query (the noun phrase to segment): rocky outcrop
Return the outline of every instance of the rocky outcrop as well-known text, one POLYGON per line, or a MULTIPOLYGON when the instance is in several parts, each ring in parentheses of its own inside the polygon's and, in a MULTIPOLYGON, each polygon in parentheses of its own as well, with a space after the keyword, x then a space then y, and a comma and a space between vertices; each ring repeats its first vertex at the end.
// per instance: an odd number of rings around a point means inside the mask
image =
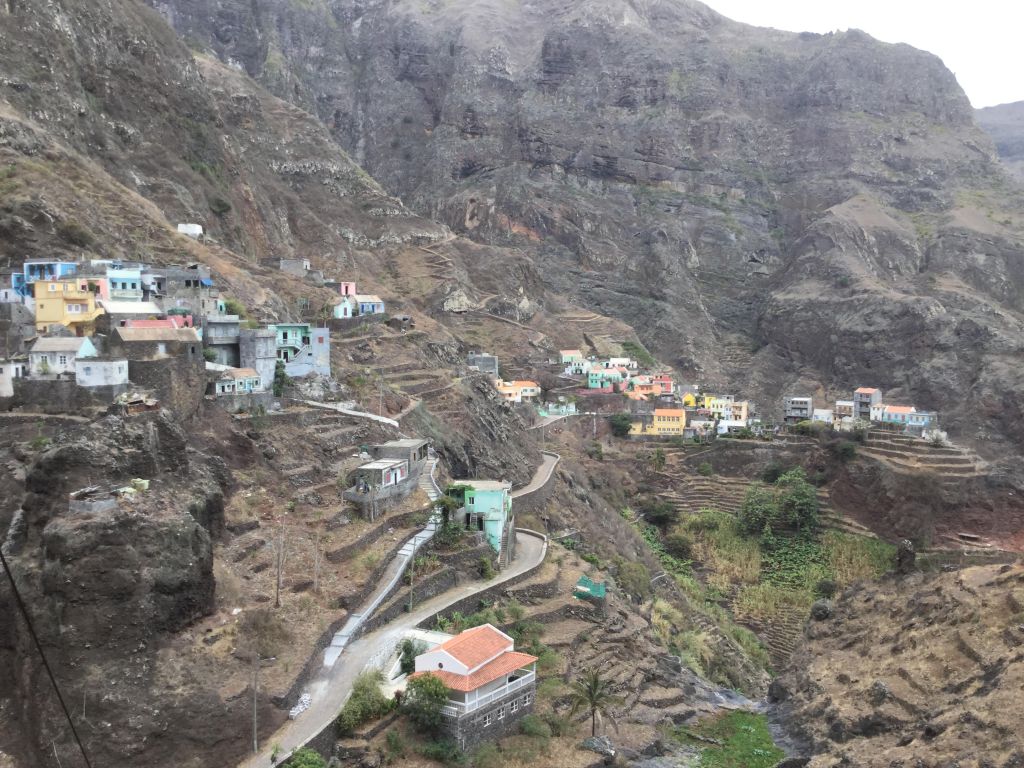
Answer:
POLYGON ((1020 652, 1024 626, 1020 624, 1024 570, 1020 565, 979 567, 933 576, 913 575, 878 586, 863 586, 848 591, 839 600, 831 617, 808 624, 803 645, 797 650, 785 675, 771 689, 780 715, 805 743, 813 765, 831 765, 844 758, 867 768, 897 765, 1016 765, 1023 759, 1016 727, 1018 693, 1024 681, 1024 655, 1020 652))
MULTIPOLYGON (((23 446, 3 445, 27 460, 22 503, 5 535, 4 546, 24 601, 32 607, 33 624, 66 697, 74 696, 99 731, 86 729, 82 735, 94 761, 162 763, 160 736, 169 726, 215 716, 224 705, 194 672, 181 669, 178 692, 159 681, 168 671, 162 645, 168 638, 214 610, 213 538, 223 526, 223 491, 228 479, 222 462, 190 449, 186 432, 164 412, 124 418, 109 417, 63 430, 49 447, 32 457, 23 446), (149 488, 90 511, 69 505, 68 493, 87 486, 125 487, 136 477, 149 481, 149 488)), ((48 683, 6 582, 0 583, 0 609, 11 618, 0 635, 0 668, 12 678, 0 697, 7 726, 21 729, 24 765, 36 765, 36 755, 52 751, 51 740, 59 745, 72 743, 48 683)))

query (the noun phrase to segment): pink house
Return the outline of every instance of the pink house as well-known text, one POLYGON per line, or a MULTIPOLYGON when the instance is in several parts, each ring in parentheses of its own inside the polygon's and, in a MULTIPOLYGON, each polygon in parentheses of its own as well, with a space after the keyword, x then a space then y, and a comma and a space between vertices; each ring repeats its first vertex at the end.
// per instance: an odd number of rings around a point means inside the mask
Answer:
POLYGON ((189 328, 194 327, 193 323, 193 319, 191 315, 171 315, 164 318, 136 319, 126 319, 123 323, 123 327, 130 328, 189 328))

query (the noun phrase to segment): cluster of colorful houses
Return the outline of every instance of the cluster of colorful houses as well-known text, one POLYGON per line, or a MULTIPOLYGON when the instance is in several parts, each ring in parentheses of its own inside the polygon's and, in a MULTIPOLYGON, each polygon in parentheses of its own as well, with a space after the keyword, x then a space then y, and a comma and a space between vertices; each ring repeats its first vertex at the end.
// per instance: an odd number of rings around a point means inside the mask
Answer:
MULTIPOLYGON (((227 311, 228 305, 213 282, 209 269, 199 264, 160 267, 110 260, 75 261, 30 261, 7 273, 7 284, 0 293, 0 391, 0 398, 31 399, 32 389, 45 381, 69 383, 94 393, 99 401, 143 385, 142 362, 180 358, 184 369, 199 368, 198 376, 188 375, 188 380, 233 412, 270 404, 277 368, 281 366, 287 376, 330 375, 330 331, 307 322, 285 322, 259 325, 227 311)), ((344 283, 346 294, 339 293, 338 312, 383 311, 383 302, 356 294, 354 283, 344 283), (357 299, 368 298, 362 307, 357 299)))
POLYGON ((939 428, 938 412, 919 409, 912 405, 897 405, 884 403, 882 390, 871 387, 860 387, 853 391, 852 399, 836 400, 831 408, 815 408, 813 398, 809 396, 786 396, 783 402, 783 421, 790 425, 805 422, 825 424, 836 430, 846 431, 876 425, 919 436, 939 428))

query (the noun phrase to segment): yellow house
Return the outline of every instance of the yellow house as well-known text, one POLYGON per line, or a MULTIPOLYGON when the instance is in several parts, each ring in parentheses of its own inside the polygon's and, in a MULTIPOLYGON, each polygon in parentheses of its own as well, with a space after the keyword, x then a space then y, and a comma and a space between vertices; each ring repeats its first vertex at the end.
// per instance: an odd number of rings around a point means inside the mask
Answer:
POLYGON ((686 412, 682 409, 655 409, 652 415, 642 416, 633 420, 630 430, 630 435, 654 437, 669 436, 683 436, 686 424, 686 412))
POLYGON ((697 404, 697 396, 692 393, 686 393, 682 399, 683 405, 686 407, 695 407, 697 404))
POLYGON ((77 336, 90 336, 93 332, 94 320, 104 311, 96 306, 96 295, 84 280, 73 278, 65 278, 56 280, 39 280, 34 283, 35 313, 35 322, 36 330, 41 332, 53 325, 63 325, 74 331, 77 336))

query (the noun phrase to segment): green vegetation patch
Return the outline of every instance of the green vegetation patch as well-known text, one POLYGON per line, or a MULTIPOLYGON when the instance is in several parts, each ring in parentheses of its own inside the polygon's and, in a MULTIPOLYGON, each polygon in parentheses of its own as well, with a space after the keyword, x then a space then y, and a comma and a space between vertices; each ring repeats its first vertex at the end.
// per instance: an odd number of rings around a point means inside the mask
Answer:
POLYGON ((641 343, 627 340, 620 343, 625 354, 634 359, 643 366, 648 367, 653 367, 656 363, 656 359, 641 343))
POLYGON ((704 768, 770 768, 786 755, 784 751, 774 744, 765 716, 746 712, 733 711, 711 719, 703 720, 693 727, 676 729, 675 736, 680 743, 697 747, 702 751, 700 765, 704 768), (707 740, 713 740, 719 744, 709 744, 707 740))

